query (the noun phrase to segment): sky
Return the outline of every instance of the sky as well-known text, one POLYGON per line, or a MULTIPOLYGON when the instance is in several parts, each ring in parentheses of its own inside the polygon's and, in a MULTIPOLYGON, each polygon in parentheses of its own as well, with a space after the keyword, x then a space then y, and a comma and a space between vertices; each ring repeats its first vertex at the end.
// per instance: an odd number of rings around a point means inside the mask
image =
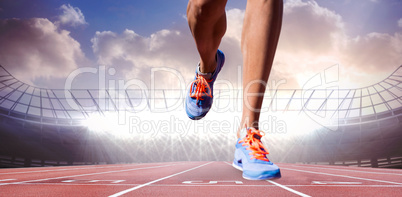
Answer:
MULTIPOLYGON (((66 87, 81 88, 98 88, 115 86, 119 80, 128 86, 132 80, 142 81, 147 88, 183 88, 192 81, 199 58, 186 19, 187 0, 151 0, 143 1, 121 0, 0 0, 0 64, 21 81, 39 87, 61 89, 66 87)), ((336 66, 337 85, 343 89, 364 87, 378 82, 387 77, 402 64, 402 0, 285 0, 282 30, 276 55, 268 84, 272 87, 283 88, 302 88, 314 76, 336 66)), ((240 87, 242 58, 240 48, 240 38, 246 0, 229 0, 226 8, 228 24, 227 30, 220 47, 226 55, 226 63, 218 79, 230 83, 235 87, 240 87)))

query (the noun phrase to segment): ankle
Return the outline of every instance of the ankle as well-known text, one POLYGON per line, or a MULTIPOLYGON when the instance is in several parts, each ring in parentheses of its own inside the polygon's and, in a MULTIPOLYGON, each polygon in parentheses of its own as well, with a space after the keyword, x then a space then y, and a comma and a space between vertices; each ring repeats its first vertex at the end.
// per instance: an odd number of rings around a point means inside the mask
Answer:
POLYGON ((207 68, 204 66, 200 66, 198 71, 200 72, 198 73, 205 73, 203 74, 212 73, 216 70, 216 62, 214 66, 208 66, 208 68, 207 68))
POLYGON ((242 130, 245 130, 245 127, 239 127, 236 134, 237 134, 237 138, 240 138, 242 130))
POLYGON ((201 60, 199 64, 199 72, 202 73, 213 73, 215 70, 217 66, 217 62, 214 57, 214 59, 208 62, 208 63, 201 60))

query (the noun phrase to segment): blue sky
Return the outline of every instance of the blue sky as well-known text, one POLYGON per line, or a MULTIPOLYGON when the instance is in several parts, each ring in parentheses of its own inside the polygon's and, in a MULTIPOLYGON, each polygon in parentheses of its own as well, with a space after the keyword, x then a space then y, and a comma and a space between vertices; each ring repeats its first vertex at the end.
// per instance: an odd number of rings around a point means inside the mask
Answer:
MULTIPOLYGON (((185 19, 187 0, 174 0, 170 1, 160 0, 135 1, 125 0, 16 0, 10 1, 0 0, 0 18, 3 30, 0 34, 0 40, 3 39, 3 51, 0 45, 0 63, 23 81, 39 86, 59 88, 68 75, 76 69, 87 66, 92 67, 103 65, 115 68, 117 72, 115 77, 125 79, 137 78, 149 82, 149 77, 141 78, 149 73, 149 67, 158 67, 165 66, 179 70, 186 80, 191 77, 198 58, 185 19), (82 21, 67 20, 63 22, 62 17, 68 15, 65 11, 72 11, 82 17, 82 21), (45 40, 33 33, 28 35, 31 30, 47 32, 45 40), (26 34, 21 33, 22 39, 17 39, 20 31, 14 30, 19 24, 21 28, 27 28, 26 34), (12 18, 17 25, 11 25, 12 18), (171 50, 167 44, 174 45, 171 50), (158 46, 158 51, 151 47, 158 46), (40 67, 42 72, 36 72, 40 67), (63 53, 63 47, 67 52, 63 53), (129 39, 134 37, 138 40, 129 39)), ((271 75, 271 79, 287 79, 288 88, 299 88, 311 76, 334 64, 341 64, 342 87, 349 88, 366 85, 382 79, 402 64, 400 43, 402 39, 402 1, 396 0, 318 0, 314 1, 286 0, 285 5, 284 24, 277 55, 271 75), (296 68, 303 72, 292 73, 296 68)), ((229 0, 227 5, 228 17, 228 31, 222 43, 222 47, 230 60, 226 63, 233 68, 241 64, 239 36, 241 29, 241 24, 246 4, 246 0, 229 0)), ((226 69, 221 78, 237 83, 238 79, 234 78, 232 70, 226 69)), ((84 80, 77 78, 77 84, 84 80)))
MULTIPOLYGON (((31 18, 35 17, 42 18, 47 18, 54 22, 61 13, 60 6, 70 4, 71 6, 79 8, 84 15, 88 25, 79 28, 63 27, 71 32, 71 35, 81 43, 88 55, 91 55, 91 44, 90 40, 94 35, 96 31, 108 31, 121 32, 126 29, 130 29, 141 35, 147 36, 159 30, 174 27, 176 23, 184 21, 183 16, 185 16, 188 0, 148 0, 144 1, 132 0, 100 0, 98 1, 92 0, 14 0, 12 1, 1 1, 0 6, 2 10, 0 13, 0 18, 31 18)), ((227 7, 245 9, 246 1, 242 0, 233 0, 228 2, 227 7)))
MULTIPOLYGON (((8 1, 4 0, 0 3, 2 10, 0 13, 0 18, 13 18, 11 17, 24 18, 40 17, 53 19, 59 15, 60 11, 59 7, 64 4, 69 4, 80 9, 84 14, 86 19, 90 25, 84 29, 86 33, 105 30, 123 31, 125 29, 134 29, 141 34, 146 35, 161 29, 170 27, 175 23, 181 20, 186 11, 187 0, 174 0, 170 1, 158 0, 137 1, 127 0, 101 0, 97 1, 91 0, 84 1, 76 0, 18 0, 8 1)), ((397 0, 380 0, 376 1, 366 0, 317 0, 317 3, 340 14, 349 25, 349 32, 353 34, 363 33, 368 33, 374 31, 383 31, 389 33, 398 31, 398 27, 393 23, 402 17, 402 2, 397 0)), ((245 9, 246 4, 246 0, 228 0, 227 9, 234 8, 245 9)), ((79 29, 77 33, 84 33, 79 29)))
POLYGON ((385 33, 393 33, 401 30, 396 24, 395 21, 399 20, 402 16, 402 14, 400 11, 402 8, 402 2, 398 0, 317 0, 317 3, 324 7, 333 10, 340 15, 341 15, 347 24, 348 33, 354 36, 364 33, 376 32, 385 33))
POLYGON ((182 15, 185 15, 187 0, 177 0, 173 1, 153 0, 142 1, 118 0, 85 1, 75 0, 70 1, 56 0, 18 0, 16 1, 10 1, 1 5, 3 9, 1 13, 1 18, 31 18, 36 17, 43 18, 47 18, 53 21, 57 19, 61 12, 60 6, 68 4, 81 10, 84 15, 88 25, 79 28, 69 27, 62 27, 72 32, 72 36, 76 39, 80 41, 86 51, 90 50, 91 46, 90 40, 97 31, 108 31, 121 32, 127 29, 133 29, 140 34, 147 35, 152 33, 158 30, 171 27, 176 22, 182 20, 182 15))

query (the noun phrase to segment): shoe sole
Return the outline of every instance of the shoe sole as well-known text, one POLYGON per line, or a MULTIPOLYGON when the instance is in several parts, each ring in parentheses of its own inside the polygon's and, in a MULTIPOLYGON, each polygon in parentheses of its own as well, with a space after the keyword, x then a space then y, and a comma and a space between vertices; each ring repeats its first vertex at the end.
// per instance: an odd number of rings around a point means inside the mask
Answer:
POLYGON ((232 163, 232 166, 237 169, 241 171, 243 171, 242 167, 238 166, 234 163, 232 163))
POLYGON ((246 174, 245 173, 242 168, 234 163, 232 163, 232 166, 237 169, 243 172, 242 177, 247 180, 264 180, 277 179, 281 178, 281 174, 279 169, 273 173, 261 174, 263 175, 255 176, 249 176, 246 174))
POLYGON ((189 112, 187 107, 187 103, 186 102, 185 107, 187 116, 192 120, 199 120, 203 118, 204 118, 207 113, 203 114, 200 116, 191 116, 189 112))

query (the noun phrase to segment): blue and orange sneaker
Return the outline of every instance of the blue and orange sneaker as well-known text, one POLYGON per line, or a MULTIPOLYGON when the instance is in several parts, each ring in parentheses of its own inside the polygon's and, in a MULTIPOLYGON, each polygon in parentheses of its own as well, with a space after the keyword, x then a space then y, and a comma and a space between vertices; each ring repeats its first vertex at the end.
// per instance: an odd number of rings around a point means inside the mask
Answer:
POLYGON ((280 178, 281 176, 280 170, 278 166, 274 164, 267 158, 268 152, 262 143, 261 138, 264 134, 263 132, 250 127, 242 130, 243 136, 246 129, 247 133, 246 136, 240 138, 237 142, 236 147, 233 164, 232 165, 237 169, 243 171, 243 178, 250 180, 263 180, 275 178, 280 178))
POLYGON ((210 109, 212 105, 213 99, 213 85, 220 71, 224 64, 225 57, 222 51, 218 50, 216 56, 217 65, 215 71, 207 77, 199 73, 199 66, 197 67, 196 74, 194 81, 190 84, 189 92, 186 96, 185 106, 187 115, 190 119, 197 120, 203 118, 207 114, 210 109))

